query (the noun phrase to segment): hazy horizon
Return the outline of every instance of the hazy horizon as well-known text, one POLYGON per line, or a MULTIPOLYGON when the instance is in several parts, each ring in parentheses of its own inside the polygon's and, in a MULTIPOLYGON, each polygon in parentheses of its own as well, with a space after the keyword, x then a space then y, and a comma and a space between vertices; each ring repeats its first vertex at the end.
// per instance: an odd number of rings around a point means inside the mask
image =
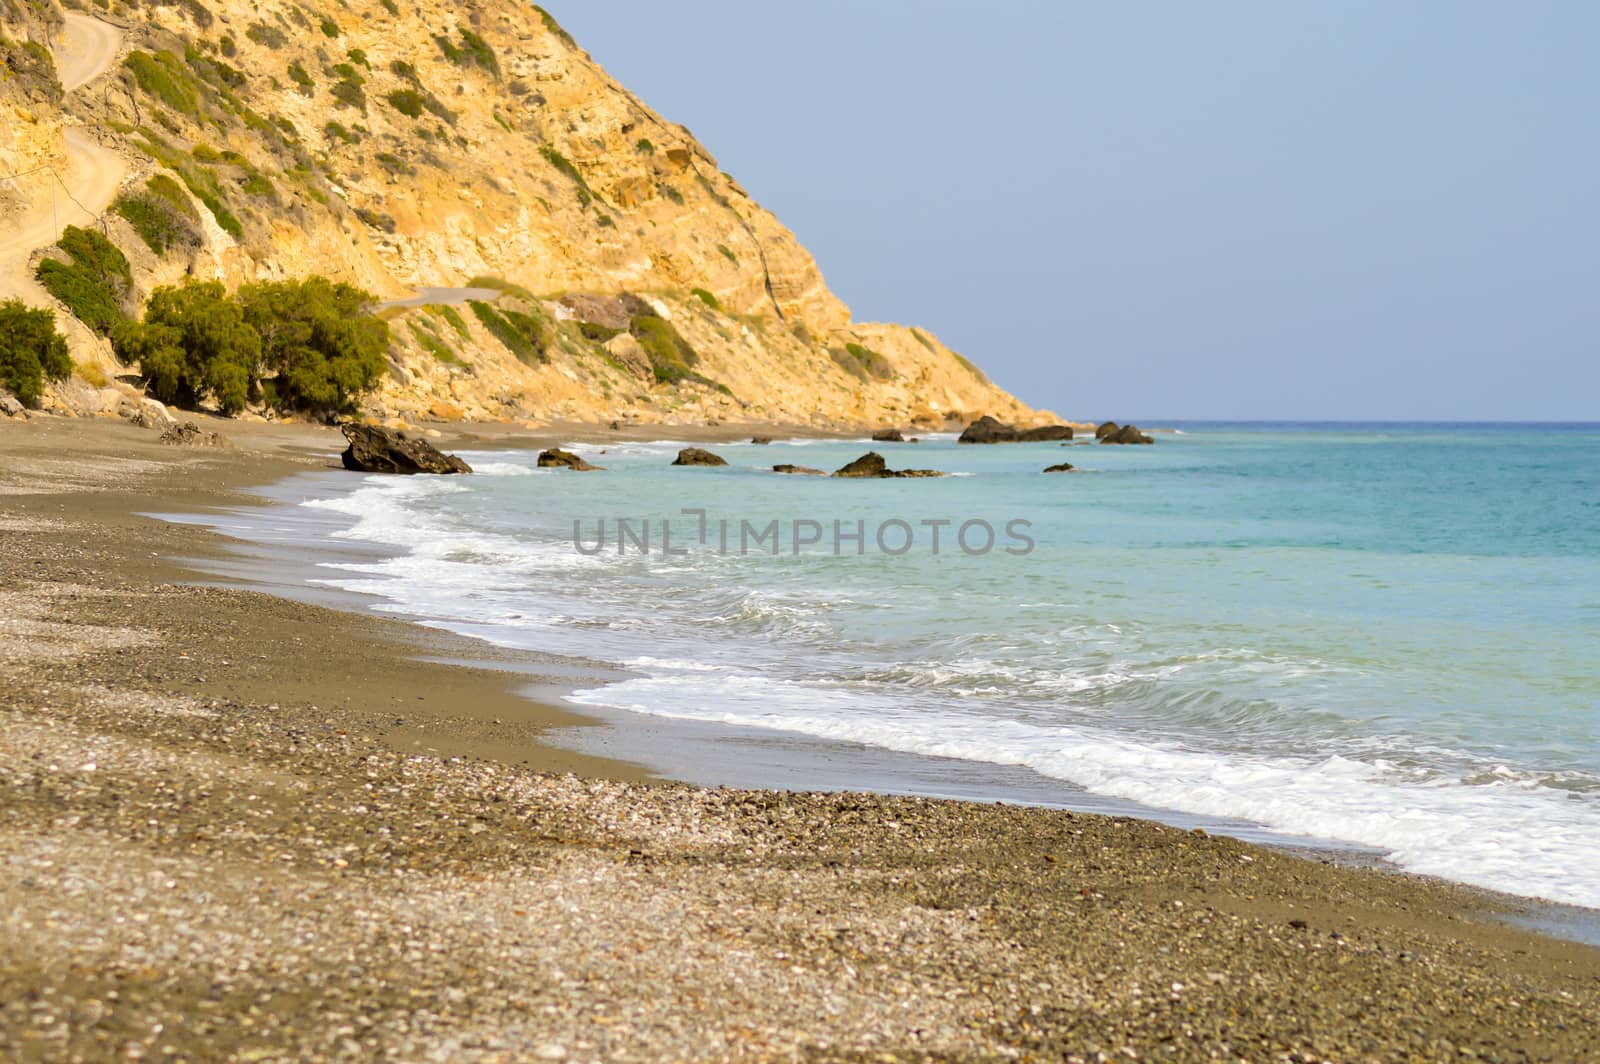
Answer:
POLYGON ((672 4, 551 5, 582 47, 666 119, 685 123, 752 195, 796 232, 857 318, 925 325, 1026 401, 1074 418, 1578 421, 1600 419, 1600 301, 1594 297, 1600 230, 1593 202, 1600 138, 1592 113, 1600 79, 1588 49, 1600 33, 1600 9, 1564 2, 1517 9, 1482 2, 1280 7, 1259 1, 1202 7, 1043 5, 1010 0, 986 6, 822 3, 773 11, 717 0, 672 4))

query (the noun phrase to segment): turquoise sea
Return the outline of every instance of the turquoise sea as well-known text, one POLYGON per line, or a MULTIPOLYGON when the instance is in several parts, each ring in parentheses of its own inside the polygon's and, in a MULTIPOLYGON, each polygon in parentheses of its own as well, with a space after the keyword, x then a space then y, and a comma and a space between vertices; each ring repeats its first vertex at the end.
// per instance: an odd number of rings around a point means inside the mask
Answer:
POLYGON ((671 468, 679 443, 569 446, 609 471, 583 474, 536 470, 531 451, 464 453, 480 475, 464 478, 370 478, 302 504, 346 539, 381 546, 385 552, 323 563, 327 583, 380 596, 383 607, 501 644, 616 662, 629 678, 572 693, 579 706, 827 739, 1035 774, 1064 797, 1081 792, 1379 849, 1404 869, 1600 909, 1600 452, 1600 425, 1189 424, 1145 447, 1039 444, 967 447, 941 436, 913 445, 808 440, 717 446, 729 468, 671 468), (775 462, 834 469, 872 448, 897 467, 945 469, 950 478, 856 481, 773 475, 775 462), (633 536, 618 553, 617 519, 629 519, 633 536), (1046 477, 1042 468, 1065 460, 1080 471, 1046 477), (661 553, 662 519, 670 521, 672 554, 661 553), (591 554, 604 518, 608 549, 591 554))

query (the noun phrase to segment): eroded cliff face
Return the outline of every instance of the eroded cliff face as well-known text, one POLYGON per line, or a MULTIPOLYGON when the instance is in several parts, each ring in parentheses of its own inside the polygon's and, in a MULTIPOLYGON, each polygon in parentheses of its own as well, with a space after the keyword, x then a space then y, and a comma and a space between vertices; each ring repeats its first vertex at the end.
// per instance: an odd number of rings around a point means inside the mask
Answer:
MULTIPOLYGON (((983 412, 1028 424, 1037 416, 924 330, 855 323, 796 236, 756 202, 683 127, 661 118, 608 76, 543 9, 517 2, 198 0, 143 4, 112 0, 107 16, 126 28, 122 57, 106 76, 65 98, 60 108, 119 147, 128 164, 123 193, 142 195, 157 174, 177 179, 193 212, 193 237, 156 254, 119 213, 107 215, 107 230, 133 263, 137 299, 152 287, 188 276, 243 281, 321 273, 400 300, 419 288, 491 284, 507 294, 451 307, 392 307, 393 374, 371 400, 369 413, 384 417, 781 421, 822 427, 893 423, 930 425, 983 412)), ((46 113, 39 130, 0 143, 0 167, 49 153, 56 117, 46 113)), ((75 354, 109 374, 117 370, 102 345, 80 345, 75 354)))

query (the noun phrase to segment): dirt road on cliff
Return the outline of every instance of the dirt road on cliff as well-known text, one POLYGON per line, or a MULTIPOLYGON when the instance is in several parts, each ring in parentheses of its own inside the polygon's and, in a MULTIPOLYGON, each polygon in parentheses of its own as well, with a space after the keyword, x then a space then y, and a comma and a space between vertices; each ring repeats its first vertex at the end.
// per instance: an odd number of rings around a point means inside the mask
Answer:
MULTIPOLYGON (((73 125, 64 131, 66 164, 55 167, 62 183, 55 184, 53 202, 49 179, 34 184, 38 191, 20 225, 0 235, 0 299, 19 297, 35 305, 47 299, 27 269, 29 258, 36 249, 50 245, 59 237, 59 227, 89 222, 112 203, 127 167, 120 154, 97 143, 87 130, 73 125)), ((62 39, 54 50, 58 76, 68 94, 96 80, 112 66, 121 50, 122 34, 117 28, 84 14, 68 13, 62 39)))

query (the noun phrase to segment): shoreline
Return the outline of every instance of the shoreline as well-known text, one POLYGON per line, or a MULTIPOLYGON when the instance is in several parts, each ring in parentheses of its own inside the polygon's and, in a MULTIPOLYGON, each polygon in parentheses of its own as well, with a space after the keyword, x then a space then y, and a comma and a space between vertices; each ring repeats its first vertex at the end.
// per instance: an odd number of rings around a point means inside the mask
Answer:
POLYGON ((689 1057, 970 1055, 979 1059, 1179 1046, 1181 1060, 1276 1046, 1340 1057, 1464 1048, 1573 1058, 1592 1051, 1600 952, 1484 920, 1507 898, 1399 873, 1352 870, 1147 822, 1042 809, 853 794, 783 794, 645 783, 637 766, 565 754, 580 780, 452 755, 450 743, 522 743, 537 729, 587 725, 515 717, 525 677, 417 659, 453 655, 448 634, 228 588, 193 587, 169 559, 206 554, 212 533, 133 516, 185 502, 226 501, 246 484, 325 464, 326 430, 223 425, 252 451, 167 449, 122 424, 38 420, 0 429, 2 591, 0 892, 11 911, 0 978, 8 1002, 43 985, 99 1007, 41 1027, 8 1005, 0 1015, 0 1049, 96 1053, 126 1044, 164 1048, 147 1021, 164 1016, 173 1045, 413 1055, 451 1045, 460 1056, 689 1057), (286 998, 249 1024, 252 993, 330 1004, 344 992, 365 995, 349 1035, 298 1024, 286 998), (256 963, 224 980, 190 949, 203 944, 256 963), (360 971, 330 983, 333 958, 360 971), (533 941, 514 929, 538 918, 533 941))

